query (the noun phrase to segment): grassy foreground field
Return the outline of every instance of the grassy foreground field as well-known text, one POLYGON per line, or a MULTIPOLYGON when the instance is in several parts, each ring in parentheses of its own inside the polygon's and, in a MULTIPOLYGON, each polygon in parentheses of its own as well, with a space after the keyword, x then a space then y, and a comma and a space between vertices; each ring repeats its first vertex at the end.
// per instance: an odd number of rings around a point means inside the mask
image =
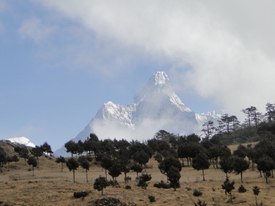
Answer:
MULTIPOLYGON (((60 171, 60 164, 56 163, 54 158, 52 159, 42 157, 40 161, 40 166, 35 171, 33 176, 28 165, 25 166, 24 160, 21 159, 17 164, 11 162, 9 172, 7 167, 3 167, 3 173, 0 173, 0 205, 75 205, 95 205, 95 200, 101 197, 101 192, 93 189, 93 183, 96 178, 105 174, 101 167, 93 164, 88 172, 89 178, 89 183, 86 183, 86 175, 83 169, 79 167, 76 173, 76 183, 72 183, 72 173, 65 166, 63 172, 60 171), (73 193, 83 191, 89 192, 88 196, 82 199, 77 199, 73 197, 73 193)), ((111 186, 107 187, 104 191, 104 196, 119 198, 120 200, 128 205, 132 202, 138 205, 150 205, 154 206, 161 205, 168 205, 172 206, 183 205, 193 205, 199 199, 205 201, 208 206, 212 205, 233 205, 229 203, 226 203, 229 197, 225 195, 224 191, 221 186, 225 179, 225 174, 219 169, 211 168, 205 171, 206 177, 206 181, 202 181, 201 171, 197 171, 190 167, 182 167, 180 182, 182 187, 173 192, 173 189, 160 189, 152 186, 161 180, 166 181, 166 176, 160 173, 156 161, 151 159, 148 164, 152 168, 146 169, 145 173, 149 173, 153 176, 146 190, 139 187, 135 181, 136 173, 130 171, 129 175, 133 179, 129 184, 132 189, 125 189, 125 184, 123 181, 123 175, 118 176, 118 180, 120 184, 120 188, 115 188, 111 186), (202 192, 202 196, 198 197, 193 196, 194 188, 202 192), (148 197, 149 195, 154 196, 157 201, 151 203, 148 197)), ((238 189, 241 184, 240 180, 240 176, 233 173, 230 174, 230 180, 235 180, 235 188, 232 192, 236 198, 232 201, 234 205, 256 205, 255 198, 252 189, 256 185, 260 187, 260 193, 258 197, 258 203, 262 202, 265 205, 275 205, 275 179, 271 178, 269 184, 265 184, 265 179, 260 177, 259 172, 250 169, 243 173, 244 181, 243 185, 248 191, 245 193, 239 193, 238 189)), ((109 180, 112 177, 108 176, 109 180)))

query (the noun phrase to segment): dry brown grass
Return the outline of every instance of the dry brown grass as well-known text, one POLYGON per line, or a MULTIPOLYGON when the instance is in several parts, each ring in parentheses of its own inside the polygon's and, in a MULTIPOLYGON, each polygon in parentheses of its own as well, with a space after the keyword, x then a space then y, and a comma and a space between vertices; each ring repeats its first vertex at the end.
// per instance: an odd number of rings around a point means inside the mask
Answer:
MULTIPOLYGON (((16 166, 12 163, 9 172, 5 167, 3 173, 0 173, 0 200, 3 204, 16 205, 95 205, 93 202, 101 196, 101 192, 93 189, 93 181, 100 175, 104 176, 104 171, 98 166, 92 165, 89 172, 89 183, 86 183, 86 178, 85 173, 80 167, 76 172, 76 183, 72 183, 72 174, 66 167, 62 173, 60 170, 60 164, 55 163, 55 159, 42 158, 40 161, 40 167, 34 171, 36 175, 32 176, 32 171, 29 171, 29 165, 25 166, 23 160, 19 161, 16 166), (74 199, 73 192, 85 191, 90 192, 88 196, 83 199, 74 199)), ((126 203, 133 202, 139 205, 150 205, 154 206, 165 205, 175 206, 180 205, 192 205, 200 199, 206 202, 208 206, 213 205, 232 205, 226 202, 229 198, 224 192, 221 187, 225 178, 225 174, 220 170, 211 168, 205 171, 206 177, 206 181, 202 181, 201 171, 197 171, 190 167, 184 167, 181 173, 181 187, 175 191, 172 189, 159 189, 153 186, 153 184, 162 180, 166 181, 166 176, 160 173, 155 160, 152 160, 147 164, 153 167, 145 171, 153 176, 151 181, 150 181, 146 190, 139 188, 134 180, 137 174, 133 172, 128 173, 133 178, 129 184, 133 187, 129 190, 125 189, 125 185, 122 174, 118 179, 120 184, 120 188, 107 187, 104 191, 105 196, 115 197, 126 203), (203 193, 200 198, 193 196, 193 189, 197 189, 203 193), (156 198, 156 202, 150 203, 148 196, 151 195, 156 198), (188 191, 187 187, 192 189, 188 191)), ((240 179, 240 175, 230 174, 230 180, 235 180, 235 189, 233 193, 236 197, 233 201, 233 205, 255 205, 255 198, 252 191, 253 186, 259 186, 261 191, 258 197, 258 202, 263 202, 264 205, 275 205, 275 181, 272 177, 269 184, 265 184, 264 178, 260 178, 260 174, 256 171, 247 170, 244 174, 244 187, 249 190, 245 193, 238 193, 238 188, 241 184, 240 179)))

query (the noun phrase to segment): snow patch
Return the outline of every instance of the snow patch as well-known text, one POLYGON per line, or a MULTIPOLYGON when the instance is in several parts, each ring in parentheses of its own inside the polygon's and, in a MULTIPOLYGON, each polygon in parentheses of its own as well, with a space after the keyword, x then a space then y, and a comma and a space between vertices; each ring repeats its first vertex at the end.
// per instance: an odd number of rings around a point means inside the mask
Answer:
POLYGON ((20 144, 30 147, 35 147, 35 143, 34 145, 28 138, 24 137, 14 137, 7 140, 12 141, 10 142, 20 144))
POLYGON ((162 71, 158 71, 154 76, 155 81, 155 85, 164 85, 169 82, 169 79, 166 73, 162 71))

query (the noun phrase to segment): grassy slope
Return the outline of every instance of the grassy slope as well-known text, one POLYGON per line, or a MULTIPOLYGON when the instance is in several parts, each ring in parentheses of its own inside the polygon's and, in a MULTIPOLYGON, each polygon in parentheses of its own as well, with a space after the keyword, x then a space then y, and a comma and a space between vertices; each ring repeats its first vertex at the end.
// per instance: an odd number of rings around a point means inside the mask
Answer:
MULTIPOLYGON (((25 166, 22 159, 17 164, 13 163, 10 164, 10 171, 4 167, 4 172, 0 174, 0 201, 13 205, 94 205, 94 201, 101 196, 101 192, 93 189, 93 181, 100 175, 104 176, 104 171, 98 166, 92 164, 89 174, 89 183, 85 183, 86 181, 85 173, 80 167, 76 172, 76 179, 77 183, 72 183, 72 173, 65 167, 64 172, 60 173, 60 164, 55 163, 55 159, 42 158, 40 161, 40 167, 35 170, 35 177, 29 169, 29 165, 25 166), (90 191, 90 194, 82 200, 73 198, 73 191, 90 191), (20 177, 20 180, 14 182, 13 177, 20 177)), ((153 187, 154 183, 162 180, 166 181, 166 177, 159 172, 156 161, 151 160, 148 164, 153 167, 145 172, 152 174, 152 178, 146 190, 137 187, 135 181, 130 182, 132 189, 126 191, 122 175, 117 179, 120 183, 120 188, 107 187, 104 192, 104 195, 118 198, 125 203, 134 202, 138 205, 150 205, 154 206, 161 205, 193 205, 199 199, 204 200, 208 205, 225 205, 229 197, 225 195, 221 187, 225 178, 225 174, 220 170, 211 168, 205 171, 206 177, 206 181, 202 181, 201 172, 185 166, 181 172, 181 187, 175 191, 172 189, 160 189, 153 187), (188 191, 187 188, 198 189, 204 194, 199 198, 193 196, 193 191, 188 191), (148 194, 156 197, 156 203, 149 203, 148 194)), ((235 189, 232 193, 237 197, 233 201, 234 205, 255 205, 255 198, 252 191, 253 186, 260 186, 261 190, 258 200, 266 205, 274 205, 275 199, 275 180, 271 178, 269 185, 265 184, 265 180, 261 178, 258 172, 249 170, 244 173, 244 187, 249 190, 245 193, 238 193, 237 190, 241 184, 239 175, 234 174, 230 174, 230 179, 235 181, 235 189)), ((128 175, 134 180, 137 174, 132 172, 128 175)))

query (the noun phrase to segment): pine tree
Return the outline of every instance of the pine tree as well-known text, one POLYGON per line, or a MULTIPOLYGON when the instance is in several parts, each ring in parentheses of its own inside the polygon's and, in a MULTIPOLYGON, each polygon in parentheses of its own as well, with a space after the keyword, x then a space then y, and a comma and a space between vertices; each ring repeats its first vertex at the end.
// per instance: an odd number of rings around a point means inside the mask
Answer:
POLYGON ((56 159, 56 163, 61 163, 61 172, 63 172, 64 165, 62 164, 66 163, 66 161, 64 157, 62 156, 61 156, 56 159))
POLYGON ((96 178, 93 186, 94 188, 95 189, 99 191, 102 191, 102 196, 103 194, 104 187, 105 189, 108 185, 108 182, 106 178, 104 177, 98 177, 100 178, 96 178))
POLYGON ((235 156, 234 159, 234 165, 233 163, 234 170, 236 173, 241 175, 241 181, 243 184, 243 172, 246 171, 249 167, 249 162, 242 158, 235 156))
POLYGON ((68 167, 70 171, 73 171, 73 181, 75 184, 75 169, 76 171, 79 166, 79 164, 77 160, 73 158, 71 158, 69 159, 68 160, 66 163, 67 168, 68 167))
POLYGON ((209 159, 207 155, 203 152, 201 152, 197 154, 195 158, 194 158, 192 163, 192 167, 197 170, 202 170, 203 180, 204 181, 205 181, 205 177, 204 170, 209 168, 210 166, 209 160, 207 159, 209 159))
POLYGON ((33 156, 29 157, 29 158, 27 163, 32 166, 33 175, 34 177, 34 169, 38 164, 36 158, 33 156))
POLYGON ((170 182, 171 187, 173 187, 174 189, 175 192, 176 190, 176 188, 179 187, 180 187, 180 185, 179 181, 181 177, 179 168, 172 166, 168 172, 167 175, 168 179, 170 182))

